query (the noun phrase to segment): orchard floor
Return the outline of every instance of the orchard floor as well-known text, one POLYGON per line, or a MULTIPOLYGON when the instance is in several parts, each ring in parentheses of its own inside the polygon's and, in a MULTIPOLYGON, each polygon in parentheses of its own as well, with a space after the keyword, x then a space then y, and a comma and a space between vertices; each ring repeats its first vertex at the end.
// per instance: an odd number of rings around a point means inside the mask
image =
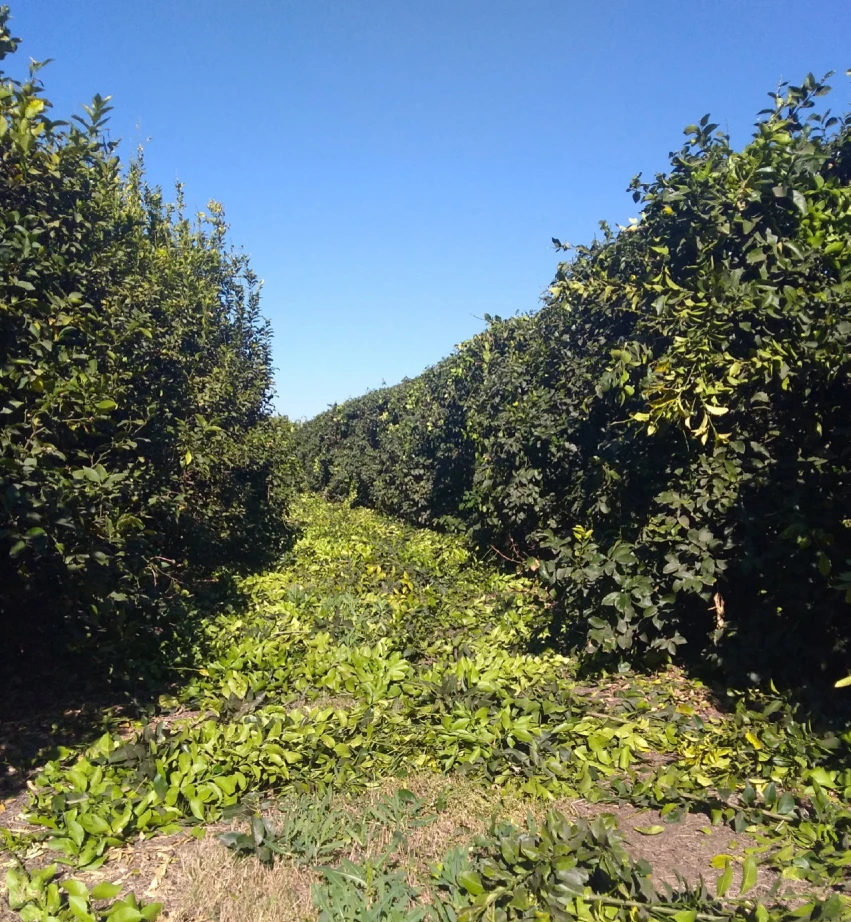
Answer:
POLYGON ((814 732, 793 705, 774 695, 715 694, 673 666, 649 676, 631 672, 580 678, 572 658, 539 650, 549 602, 536 583, 482 565, 460 540, 408 527, 362 510, 305 499, 300 507, 303 537, 278 570, 242 581, 248 602, 240 610, 211 614, 194 656, 176 665, 185 679, 139 717, 114 707, 0 724, 0 752, 11 753, 1 816, 0 863, 9 871, 0 903, 2 918, 146 920, 372 920, 400 922, 512 919, 662 920, 681 922, 767 921, 851 918, 851 729, 814 732))

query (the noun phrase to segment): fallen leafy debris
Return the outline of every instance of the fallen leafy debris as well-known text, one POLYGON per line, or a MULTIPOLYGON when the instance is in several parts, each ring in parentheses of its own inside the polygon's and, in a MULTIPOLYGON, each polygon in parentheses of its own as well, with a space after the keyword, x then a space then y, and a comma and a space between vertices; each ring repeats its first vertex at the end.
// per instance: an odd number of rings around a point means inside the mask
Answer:
MULTIPOLYGON (((368 512, 305 497, 300 507, 304 533, 282 569, 243 581, 251 601, 243 611, 209 618, 206 642, 211 653, 175 695, 162 698, 160 712, 128 733, 105 734, 83 753, 65 749, 33 778, 27 830, 1 830, 5 849, 31 867, 46 850, 55 857, 50 880, 64 869, 97 869, 127 843, 248 814, 249 830, 225 833, 225 842, 238 853, 323 867, 313 898, 321 918, 383 919, 574 918, 785 921, 792 910, 776 900, 783 878, 809 884, 813 899, 795 907, 796 919, 842 918, 851 862, 851 730, 819 736, 780 697, 737 697, 728 711, 701 716, 682 696, 682 682, 667 687, 657 677, 626 674, 593 690, 578 681, 574 662, 553 652, 527 652, 546 618, 547 597, 531 581, 484 567, 459 539, 412 529, 368 512), (559 798, 658 810, 659 823, 633 823, 651 836, 690 813, 702 813, 712 826, 725 825, 758 844, 724 862, 717 893, 701 881, 658 893, 647 861, 632 861, 610 817, 570 822, 558 812, 521 830, 499 819, 473 849, 445 857, 435 881, 411 881, 393 862, 401 841, 430 813, 413 793, 370 800, 370 812, 343 816, 332 808, 332 792, 366 792, 390 778, 421 772, 449 773, 523 797, 530 805, 559 798), (762 866, 780 873, 767 903, 748 897, 762 866), (742 863, 740 903, 727 898, 733 863, 742 863), (377 828, 385 831, 383 856, 366 845, 377 828), (264 800, 280 805, 274 823, 259 808, 264 800)), ((55 886, 60 908, 86 896, 55 886)), ((129 916, 155 911, 127 902, 129 916)))

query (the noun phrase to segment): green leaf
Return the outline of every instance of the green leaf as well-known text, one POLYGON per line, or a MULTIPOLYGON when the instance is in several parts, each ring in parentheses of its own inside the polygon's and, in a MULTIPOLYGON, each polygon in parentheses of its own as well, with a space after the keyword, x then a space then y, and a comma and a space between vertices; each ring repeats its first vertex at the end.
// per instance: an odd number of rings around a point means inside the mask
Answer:
POLYGON ((199 820, 205 820, 205 814, 203 805, 201 801, 198 797, 191 797, 189 801, 190 810, 193 816, 199 820))
POLYGON ((665 832, 665 826, 659 825, 650 825, 652 826, 634 827, 635 831, 643 835, 650 836, 658 835, 665 832))
POLYGON ((480 877, 474 870, 464 870, 458 876, 458 881, 468 893, 475 897, 480 895, 485 891, 480 877))
POLYGON ((791 192, 791 198, 793 202, 802 214, 806 214, 808 209, 807 200, 805 196, 797 189, 793 189, 791 192))
POLYGON ((78 821, 85 831, 94 836, 102 836, 109 835, 112 830, 108 823, 101 817, 93 813, 84 813, 78 816, 78 821))
POLYGON ((727 860, 725 863, 725 868, 723 874, 719 876, 716 885, 716 892, 718 897, 721 898, 725 896, 731 886, 733 878, 733 866, 731 861, 727 860))
POLYGON ((729 863, 734 860, 729 854, 720 854, 714 856, 711 860, 711 866, 716 869, 721 870, 725 869, 728 864, 729 863))
POLYGON ((101 900, 113 899, 120 893, 122 888, 120 885, 104 881, 99 883, 92 889, 91 894, 92 899, 101 900))
POLYGON ((89 905, 87 899, 77 895, 71 895, 68 899, 68 906, 75 918, 81 922, 95 922, 95 916, 89 912, 89 905))
POLYGON ((817 766, 809 771, 809 779, 824 788, 832 789, 836 786, 835 778, 833 773, 828 773, 822 766, 817 766))
POLYGON ((169 785, 167 780, 161 773, 157 773, 152 782, 152 786, 156 795, 161 802, 164 801, 169 789, 169 785))
POLYGON ((110 922, 137 922, 144 918, 140 911, 127 903, 122 902, 115 905, 107 917, 110 922))
POLYGON ((740 894, 742 896, 754 887, 757 879, 757 865, 753 856, 749 856, 744 860, 743 867, 743 879, 740 894))
POLYGON ((588 878, 588 872, 578 868, 574 867, 573 868, 561 869, 557 871, 557 877, 561 885, 571 893, 575 895, 583 895, 588 878))
POLYGON ((795 796, 790 792, 785 792, 779 799, 775 810, 778 814, 785 815, 792 813, 795 807, 795 796))
POLYGON ((27 881, 25 876, 21 872, 11 869, 6 872, 6 885, 10 907, 14 910, 18 910, 24 905, 27 881))
POLYGON ((89 895, 88 889, 83 882, 75 879, 69 879, 61 882, 61 887, 66 890, 69 894, 79 897, 83 899, 87 899, 89 895))

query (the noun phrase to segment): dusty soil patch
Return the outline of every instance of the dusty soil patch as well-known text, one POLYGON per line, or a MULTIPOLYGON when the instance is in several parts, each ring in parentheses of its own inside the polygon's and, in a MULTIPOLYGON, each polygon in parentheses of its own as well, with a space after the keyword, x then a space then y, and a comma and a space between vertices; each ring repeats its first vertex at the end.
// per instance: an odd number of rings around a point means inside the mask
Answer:
MULTIPOLYGON (((715 893, 715 884, 723 870, 712 867, 712 859, 719 855, 730 855, 734 860, 734 876, 730 894, 738 893, 742 876, 740 862, 757 843, 746 834, 737 834, 727 826, 712 826, 706 817, 698 814, 686 814, 677 822, 667 824, 658 811, 648 809, 640 810, 630 806, 591 804, 584 800, 556 801, 555 807, 567 815, 589 818, 605 813, 614 815, 631 855, 636 859, 645 859, 653 869, 652 879, 657 887, 667 884, 677 891, 679 874, 692 887, 703 877, 711 893, 715 893), (654 835, 643 834, 637 829, 662 826, 664 831, 654 835)), ((765 900, 781 876, 772 869, 760 868, 756 886, 747 895, 765 900)), ((798 896, 796 882, 782 881, 778 898, 794 900, 798 896)))
POLYGON ((28 826, 23 816, 23 812, 28 800, 28 794, 25 792, 21 792, 13 796, 0 797, 0 826, 13 830, 21 830, 28 826))
MULTIPOLYGON (((71 876, 81 880, 90 888, 102 880, 116 883, 146 902, 160 902, 164 904, 160 922, 311 922, 317 918, 312 908, 310 887, 319 878, 315 871, 281 860, 270 870, 253 858, 238 860, 218 841, 217 833, 232 827, 223 826, 209 829, 204 839, 198 840, 184 833, 136 842, 114 854, 105 866, 94 872, 74 872, 71 876)), ((19 916, 7 908, 3 886, 0 879, 0 922, 18 920, 19 916)))
POLYGON ((706 721, 720 720, 723 716, 717 696, 707 687, 693 678, 689 678, 680 667, 669 666, 654 676, 639 675, 621 676, 610 676, 596 684, 575 687, 575 692, 584 698, 596 703, 599 711, 632 712, 638 705, 649 706, 649 713, 657 712, 665 708, 674 707, 684 713, 695 714, 706 721))

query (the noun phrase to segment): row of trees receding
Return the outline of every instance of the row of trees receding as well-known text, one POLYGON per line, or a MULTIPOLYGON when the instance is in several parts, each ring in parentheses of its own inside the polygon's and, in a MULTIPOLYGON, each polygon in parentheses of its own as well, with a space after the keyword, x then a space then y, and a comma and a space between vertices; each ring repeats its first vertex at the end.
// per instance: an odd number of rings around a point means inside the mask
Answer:
MULTIPOLYGON (((540 312, 500 321, 414 380, 348 402, 297 428, 271 415, 270 330, 259 314, 259 285, 244 256, 230 248, 220 206, 192 220, 145 183, 141 157, 124 169, 104 131, 110 106, 101 98, 68 123, 53 120, 35 64, 26 79, 0 78, 0 611, 9 648, 38 624, 139 652, 186 617, 196 590, 220 570, 273 560, 287 542, 286 503, 300 477, 335 499, 348 497, 416 523, 466 530, 482 549, 539 572, 559 601, 549 640, 615 660, 651 660, 692 653, 741 674, 839 677, 851 654, 851 114, 833 116, 817 103, 829 88, 812 77, 778 91, 741 152, 706 117, 691 127, 668 172, 631 185, 641 220, 586 247, 569 248, 540 312)), ((0 62, 17 47, 0 8, 0 62)))
POLYGON ((833 116, 817 104, 829 87, 809 75, 801 86, 783 86, 760 117, 750 144, 738 152, 707 116, 690 128, 667 173, 630 184, 641 220, 586 247, 557 246, 569 252, 538 314, 500 320, 418 378, 334 407, 300 429, 299 444, 310 486, 333 497, 346 497, 416 522, 465 528, 483 548, 535 569, 554 587, 560 604, 552 632, 573 647, 624 661, 693 653, 754 678, 818 673, 836 680, 848 664, 851 622, 851 114, 833 116))
MULTIPOLYGON (((141 158, 124 169, 104 131, 110 106, 100 97, 68 123, 54 120, 34 63, 26 80, 0 79, 0 593, 0 610, 8 659, 17 655, 14 641, 45 627, 41 642, 56 643, 59 626, 102 643, 120 641, 126 654, 138 654, 144 638, 160 644, 165 628, 181 617, 192 589, 222 566, 239 566, 278 552, 288 536, 282 513, 291 485, 291 425, 271 417, 270 330, 259 314, 258 283, 244 256, 228 246, 223 212, 213 203, 193 222, 186 217, 181 199, 173 206, 145 183, 141 158)), ((0 8, 0 61, 18 45, 8 29, 9 8, 0 8)))

